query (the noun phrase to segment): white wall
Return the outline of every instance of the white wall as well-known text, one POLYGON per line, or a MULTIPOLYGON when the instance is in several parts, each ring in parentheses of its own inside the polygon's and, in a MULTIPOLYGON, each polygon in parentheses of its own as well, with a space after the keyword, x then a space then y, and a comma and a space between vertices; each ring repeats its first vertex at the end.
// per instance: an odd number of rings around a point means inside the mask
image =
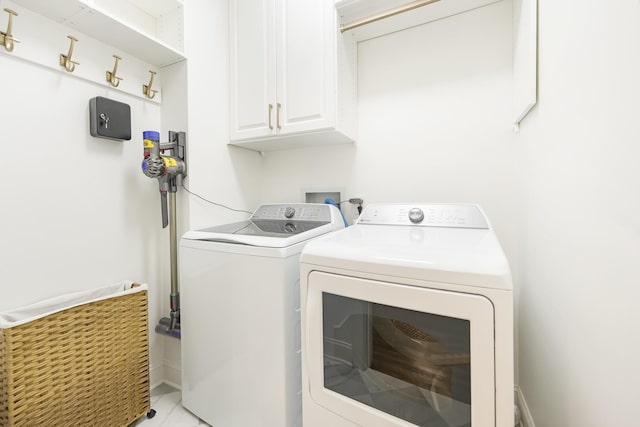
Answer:
MULTIPOLYGON (((163 92, 163 103, 176 103, 171 106, 163 107, 163 126, 168 130, 181 130, 186 120, 187 140, 188 174, 185 184, 189 190, 208 200, 237 209, 253 211, 259 203, 260 181, 262 169, 261 156, 253 151, 227 146, 229 130, 228 109, 228 41, 227 2, 203 0, 190 0, 184 7, 184 33, 186 62, 163 70, 163 81, 169 81, 171 93, 163 92)), ((178 237, 189 228, 197 229, 217 224, 244 220, 249 214, 236 212, 212 204, 180 189, 177 197, 180 219, 178 225, 178 237)), ((172 338, 164 338, 164 348, 163 357, 165 382, 181 387, 181 342, 172 338)), ((167 279, 163 285, 164 306, 168 307, 170 284, 167 279)), ((188 311, 182 310, 183 315, 188 315, 188 311)))
MULTIPOLYGON (((569 2, 539 1, 539 102, 516 135, 511 133, 511 2, 505 2, 359 44, 359 135, 357 147, 337 146, 260 154, 228 146, 226 3, 194 0, 185 5, 185 44, 189 61, 170 73, 187 96, 188 123, 189 171, 188 187, 205 197, 238 208, 252 210, 259 202, 300 201, 302 189, 342 189, 347 197, 362 196, 367 201, 459 201, 480 203, 490 217, 514 269, 519 300, 520 384, 538 427, 628 425, 637 418, 634 410, 640 371, 640 341, 638 337, 640 289, 635 275, 640 247, 640 175, 637 164, 640 154, 637 101, 640 97, 640 6, 637 1, 590 3, 579 8, 569 2)), ((14 59, 0 53, 4 196, 0 219, 2 229, 0 311, 63 293, 105 285, 127 278, 150 283, 151 327, 166 313, 168 240, 160 225, 157 183, 139 173, 141 130, 161 128, 160 106, 14 59), (114 142, 88 136, 88 100, 100 94, 132 105, 132 141, 114 142)), ((180 230, 236 220, 245 217, 180 193, 180 230)), ((151 333, 152 367, 164 362, 179 367, 179 347, 174 339, 165 350, 162 338, 151 333)), ((175 123, 162 116, 163 133, 175 123)))
MULTIPOLYGON (((161 141, 167 141, 167 130, 187 131, 188 174, 187 187, 208 199, 240 209, 253 210, 259 202, 259 179, 262 168, 259 153, 227 146, 228 137, 227 84, 227 2, 191 1, 185 6, 184 27, 185 50, 189 60, 162 69, 162 106, 70 75, 27 62, 0 51, 1 82, 0 124, 3 136, 4 205, 0 212, 2 232, 1 265, 4 279, 0 282, 0 310, 21 306, 44 298, 128 279, 149 283, 151 367, 153 385, 164 380, 180 386, 180 342, 152 332, 160 317, 169 316, 168 297, 170 291, 169 230, 161 228, 160 205, 157 181, 145 177, 140 170, 143 130, 161 130, 161 141), (94 138, 89 135, 89 98, 102 96, 130 104, 132 114, 132 140, 121 142, 94 138)), ((247 215, 217 207, 178 190, 178 237, 187 229, 244 219, 247 215)), ((22 34, 23 43, 37 43, 37 37, 22 34)))
MULTIPOLYGON (((162 249, 159 232, 160 222, 157 184, 142 174, 140 167, 142 156, 142 130, 160 128, 160 109, 159 105, 18 59, 8 54, 0 53, 0 67, 2 74, 0 81, 0 123, 2 134, 2 207, 0 211, 0 225, 2 232, 0 259, 2 278, 0 282, 0 311, 21 306, 46 298, 75 291, 100 287, 127 279, 149 283, 150 325, 154 326, 159 317, 159 288, 160 283, 159 254, 162 249), (89 99, 100 95, 130 104, 132 116, 132 139, 128 141, 113 141, 91 137, 89 133, 89 99)), ((161 358, 161 345, 152 334, 151 343, 151 366, 155 366, 161 358)), ((23 43, 38 42, 25 34, 23 43)))
MULTIPOLYGON (((261 202, 301 201, 303 189, 338 188, 348 197, 364 196, 366 201, 459 201, 480 203, 491 217, 510 256, 515 250, 515 231, 513 223, 516 172, 510 122, 511 94, 511 6, 506 2, 438 22, 360 44, 359 50, 360 134, 358 146, 337 146, 263 153, 226 146, 228 139, 228 76, 227 3, 201 0, 185 4, 185 47, 187 60, 187 87, 189 175, 186 186, 208 199, 240 209, 252 210, 261 202)), ((196 228, 243 219, 246 215, 211 205, 195 197, 182 194, 189 204, 190 228, 196 228)), ((164 354, 169 382, 178 385, 179 376, 174 368, 180 365, 179 348, 169 339, 164 354)))
MULTIPOLYGON (((513 273, 517 273, 519 249, 519 196, 521 176, 518 163, 520 150, 512 131, 512 2, 503 1, 476 10, 360 43, 358 47, 358 141, 356 146, 336 146, 265 153, 262 202, 299 200, 304 189, 329 189, 344 190, 343 198, 362 197, 366 203, 419 201, 479 203, 488 215, 510 262, 513 273)), ((346 204, 351 220, 358 214, 346 204)), ((516 280, 515 298, 517 302, 518 290, 516 280)))
POLYGON ((539 4, 539 103, 522 125, 517 142, 524 150, 522 161, 524 185, 521 199, 523 218, 520 314, 520 384, 537 427, 589 427, 638 425, 637 401, 640 378, 640 326, 638 263, 640 252, 640 143, 640 129, 638 125, 640 90, 640 7, 639 1, 587 2, 579 7, 573 2, 558 2, 541 0, 539 4))
MULTIPOLYGON (((189 175, 186 185, 193 191, 207 199, 238 209, 254 210, 259 201, 260 183, 262 172, 261 156, 256 152, 226 145, 229 139, 228 96, 228 16, 226 1, 193 0, 184 6, 184 25, 185 49, 188 60, 188 81, 189 175)), ((248 215, 234 212, 208 203, 194 196, 189 196, 191 228, 200 228, 217 224, 245 219, 248 215)))
MULTIPOLYGON (((188 130, 187 86, 187 60, 162 68, 163 87, 162 93, 163 99, 161 112, 162 124, 161 141, 168 141, 168 131, 187 131, 187 157, 190 146, 190 142, 188 130)), ((180 340, 167 336, 157 337, 163 344, 163 358, 157 369, 161 372, 157 374, 164 382, 177 387, 181 384, 181 373, 180 340)), ((161 232, 163 245, 161 255, 161 283, 162 295, 160 296, 162 317, 170 317, 171 272, 170 255, 170 227, 161 232)), ((189 226, 189 207, 187 194, 179 187, 176 197, 176 226, 178 239, 189 226)), ((159 198, 158 194, 158 210, 160 209, 159 198)), ((190 171, 187 165, 187 176, 190 171)))
POLYGON ((431 201, 480 203, 491 219, 511 261, 515 264, 516 234, 517 158, 510 124, 512 67, 511 38, 511 2, 501 2, 477 10, 360 43, 358 49, 359 136, 357 146, 335 146, 265 153, 262 201, 300 201, 302 189, 345 189, 344 198, 361 196, 367 202, 431 201))
POLYGON ((302 188, 346 189, 346 197, 363 196, 366 201, 430 200, 479 202, 491 218, 514 269, 519 311, 519 382, 537 427, 573 426, 578 427, 632 425, 638 417, 635 410, 640 378, 640 341, 638 337, 640 289, 636 275, 640 248, 640 175, 637 165, 640 154, 637 101, 640 97, 640 4, 634 1, 576 4, 539 0, 539 102, 516 135, 510 132, 511 80, 511 3, 506 1, 472 12, 362 43, 359 48, 359 140, 357 147, 335 147, 265 153, 262 201, 299 200, 302 188))
MULTIPOLYGON (((358 47, 358 141, 356 146, 336 146, 265 153, 262 202, 300 200, 303 189, 344 190, 343 198, 362 197, 366 202, 405 202, 409 201, 478 203, 482 206, 492 223, 510 262, 513 274, 518 271, 519 233, 518 225, 520 178, 518 161, 520 150, 512 132, 512 2, 503 1, 479 9, 360 43, 358 47)), ((358 214, 346 204, 350 220, 358 214)), ((516 281, 515 297, 517 301, 518 290, 516 281)))

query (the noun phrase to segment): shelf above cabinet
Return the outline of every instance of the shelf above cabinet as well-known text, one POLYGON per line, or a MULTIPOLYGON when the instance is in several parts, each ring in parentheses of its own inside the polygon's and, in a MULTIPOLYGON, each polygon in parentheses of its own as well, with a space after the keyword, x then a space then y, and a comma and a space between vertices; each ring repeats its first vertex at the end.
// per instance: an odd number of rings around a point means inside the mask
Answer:
POLYGON ((136 57, 145 62, 161 67, 184 60, 182 33, 183 5, 182 0, 164 0, 160 1, 140 0, 61 0, 52 1, 32 0, 12 0, 17 4, 64 25, 79 31, 136 57))
POLYGON ((342 144, 354 144, 352 139, 333 129, 321 130, 311 132, 307 132, 282 136, 276 138, 272 137, 257 139, 234 141, 229 142, 229 145, 233 145, 239 147, 261 152, 275 151, 316 146, 322 146, 342 144))
MULTIPOLYGON (((502 0, 439 0, 429 4, 411 9, 407 11, 383 18, 345 32, 353 37, 358 41, 362 41, 433 21, 487 5, 502 0)), ((335 4, 339 17, 342 26, 388 12, 394 9, 412 5, 418 2, 403 0, 339 0, 335 4)))

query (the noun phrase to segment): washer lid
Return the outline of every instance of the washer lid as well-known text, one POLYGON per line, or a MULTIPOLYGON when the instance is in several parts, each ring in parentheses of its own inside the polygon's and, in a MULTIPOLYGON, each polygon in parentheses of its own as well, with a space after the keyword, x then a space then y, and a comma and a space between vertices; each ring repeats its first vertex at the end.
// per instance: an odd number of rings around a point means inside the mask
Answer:
MULTIPOLYGON (((400 213, 389 214, 393 219, 390 224, 363 222, 359 220, 357 224, 344 230, 315 240, 304 247, 301 258, 302 263, 328 267, 349 270, 354 274, 367 273, 389 276, 391 281, 395 278, 404 278, 500 289, 512 289, 511 275, 508 262, 496 237, 478 205, 456 205, 461 207, 457 212, 464 212, 470 207, 472 212, 477 210, 482 221, 473 220, 474 224, 485 226, 471 228, 468 223, 458 225, 414 225, 407 219, 408 224, 399 223, 400 213)), ((406 205, 371 205, 366 208, 360 218, 371 218, 373 211, 391 212, 393 206, 409 215, 406 205)), ((444 207, 446 211, 456 210, 455 205, 428 205, 444 207)), ((421 204, 423 211, 429 210, 426 204, 421 204)))
POLYGON ((286 247, 344 227, 343 222, 336 207, 325 204, 271 204, 261 205, 254 213, 249 220, 215 226, 199 230, 189 231, 182 238, 190 240, 201 240, 269 247, 286 247))

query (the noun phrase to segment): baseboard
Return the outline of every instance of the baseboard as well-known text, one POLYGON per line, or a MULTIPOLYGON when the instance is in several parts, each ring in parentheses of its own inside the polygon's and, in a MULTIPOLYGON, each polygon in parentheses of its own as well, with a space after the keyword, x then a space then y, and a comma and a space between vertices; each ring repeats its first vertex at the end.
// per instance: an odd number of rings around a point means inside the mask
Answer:
POLYGON ((164 373, 163 382, 177 389, 181 389, 181 367, 173 364, 165 360, 164 363, 164 373))
POLYGON ((156 387, 164 382, 164 365, 162 364, 156 366, 150 367, 149 373, 150 379, 150 388, 152 389, 156 387))
POLYGON ((535 427, 535 424, 531 415, 531 413, 528 407, 522 391, 519 386, 515 386, 516 403, 520 411, 521 417, 521 421, 522 427, 535 427))

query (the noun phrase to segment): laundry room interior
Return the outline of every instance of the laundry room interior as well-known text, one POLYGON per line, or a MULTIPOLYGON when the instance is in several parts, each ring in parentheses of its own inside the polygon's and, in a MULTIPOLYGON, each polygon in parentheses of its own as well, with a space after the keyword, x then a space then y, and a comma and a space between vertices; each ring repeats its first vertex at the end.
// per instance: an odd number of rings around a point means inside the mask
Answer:
MULTIPOLYGON (((128 0, 64 0, 55 6, 44 0, 0 0, 0 105, 4 152, 5 197, 0 214, 4 279, 0 283, 0 333, 2 312, 128 280, 148 286, 148 381, 150 388, 183 389, 184 339, 155 331, 172 306, 173 244, 169 227, 163 227, 162 181, 140 169, 147 157, 145 131, 157 131, 161 150, 173 131, 186 135, 186 163, 168 212, 179 238, 190 231, 245 221, 262 205, 286 206, 308 202, 307 195, 332 193, 348 228, 356 228, 361 208, 397 204, 479 205, 508 262, 513 291, 513 398, 520 427, 590 427, 635 425, 640 353, 637 264, 640 253, 640 128, 635 114, 640 114, 640 1, 580 3, 543 0, 466 0, 448 10, 454 0, 439 0, 362 26, 363 36, 339 29, 341 12, 359 7, 386 10, 385 1, 345 0, 284 1, 128 0), (341 137, 303 131, 242 139, 242 120, 259 117, 267 127, 298 126, 316 112, 289 108, 287 98, 322 103, 338 118, 328 125, 341 137), (90 101, 97 97, 125 104, 130 110, 130 138, 95 136, 90 101), (271 100, 266 83, 273 69, 299 72, 295 61, 310 63, 307 81, 297 76, 282 99, 271 100), (274 19, 257 41, 233 32, 274 19), (320 44, 312 35, 315 21, 334 26, 320 44), (258 112, 233 99, 241 96, 265 99, 258 112), (243 57, 233 51, 246 45, 255 50, 243 57), (450 11, 430 16, 429 7, 450 11), (340 46, 328 56, 324 44, 340 46), (345 96, 344 104, 324 96, 345 96), (275 27, 288 18, 286 32, 275 27), (288 31, 300 37, 282 41, 288 31), (280 58, 276 67, 266 55, 280 58)), ((226 343, 206 335, 192 338, 188 350, 204 361, 226 343)), ((211 309, 197 330, 233 328, 235 322, 211 309)), ((251 294, 226 301, 223 291, 211 293, 211 307, 242 308, 251 294)), ((472 422, 414 423, 383 418, 375 425, 463 427, 472 422)), ((139 425, 190 426, 171 421, 158 403, 156 416, 139 425)), ((473 427, 516 425, 501 419, 490 424, 474 422, 473 427)), ((0 402, 9 381, 0 374, 0 402)), ((254 348, 256 355, 273 353, 271 348, 254 348)), ((270 394, 269 385, 257 384, 261 394, 270 394)), ((393 7, 419 2, 392 0, 393 7)), ((188 322, 187 303, 179 314, 188 322)), ((189 285, 180 275, 180 293, 189 285)), ((368 425, 357 419, 346 425, 368 425)), ((248 261, 240 269, 256 268, 248 261)))

